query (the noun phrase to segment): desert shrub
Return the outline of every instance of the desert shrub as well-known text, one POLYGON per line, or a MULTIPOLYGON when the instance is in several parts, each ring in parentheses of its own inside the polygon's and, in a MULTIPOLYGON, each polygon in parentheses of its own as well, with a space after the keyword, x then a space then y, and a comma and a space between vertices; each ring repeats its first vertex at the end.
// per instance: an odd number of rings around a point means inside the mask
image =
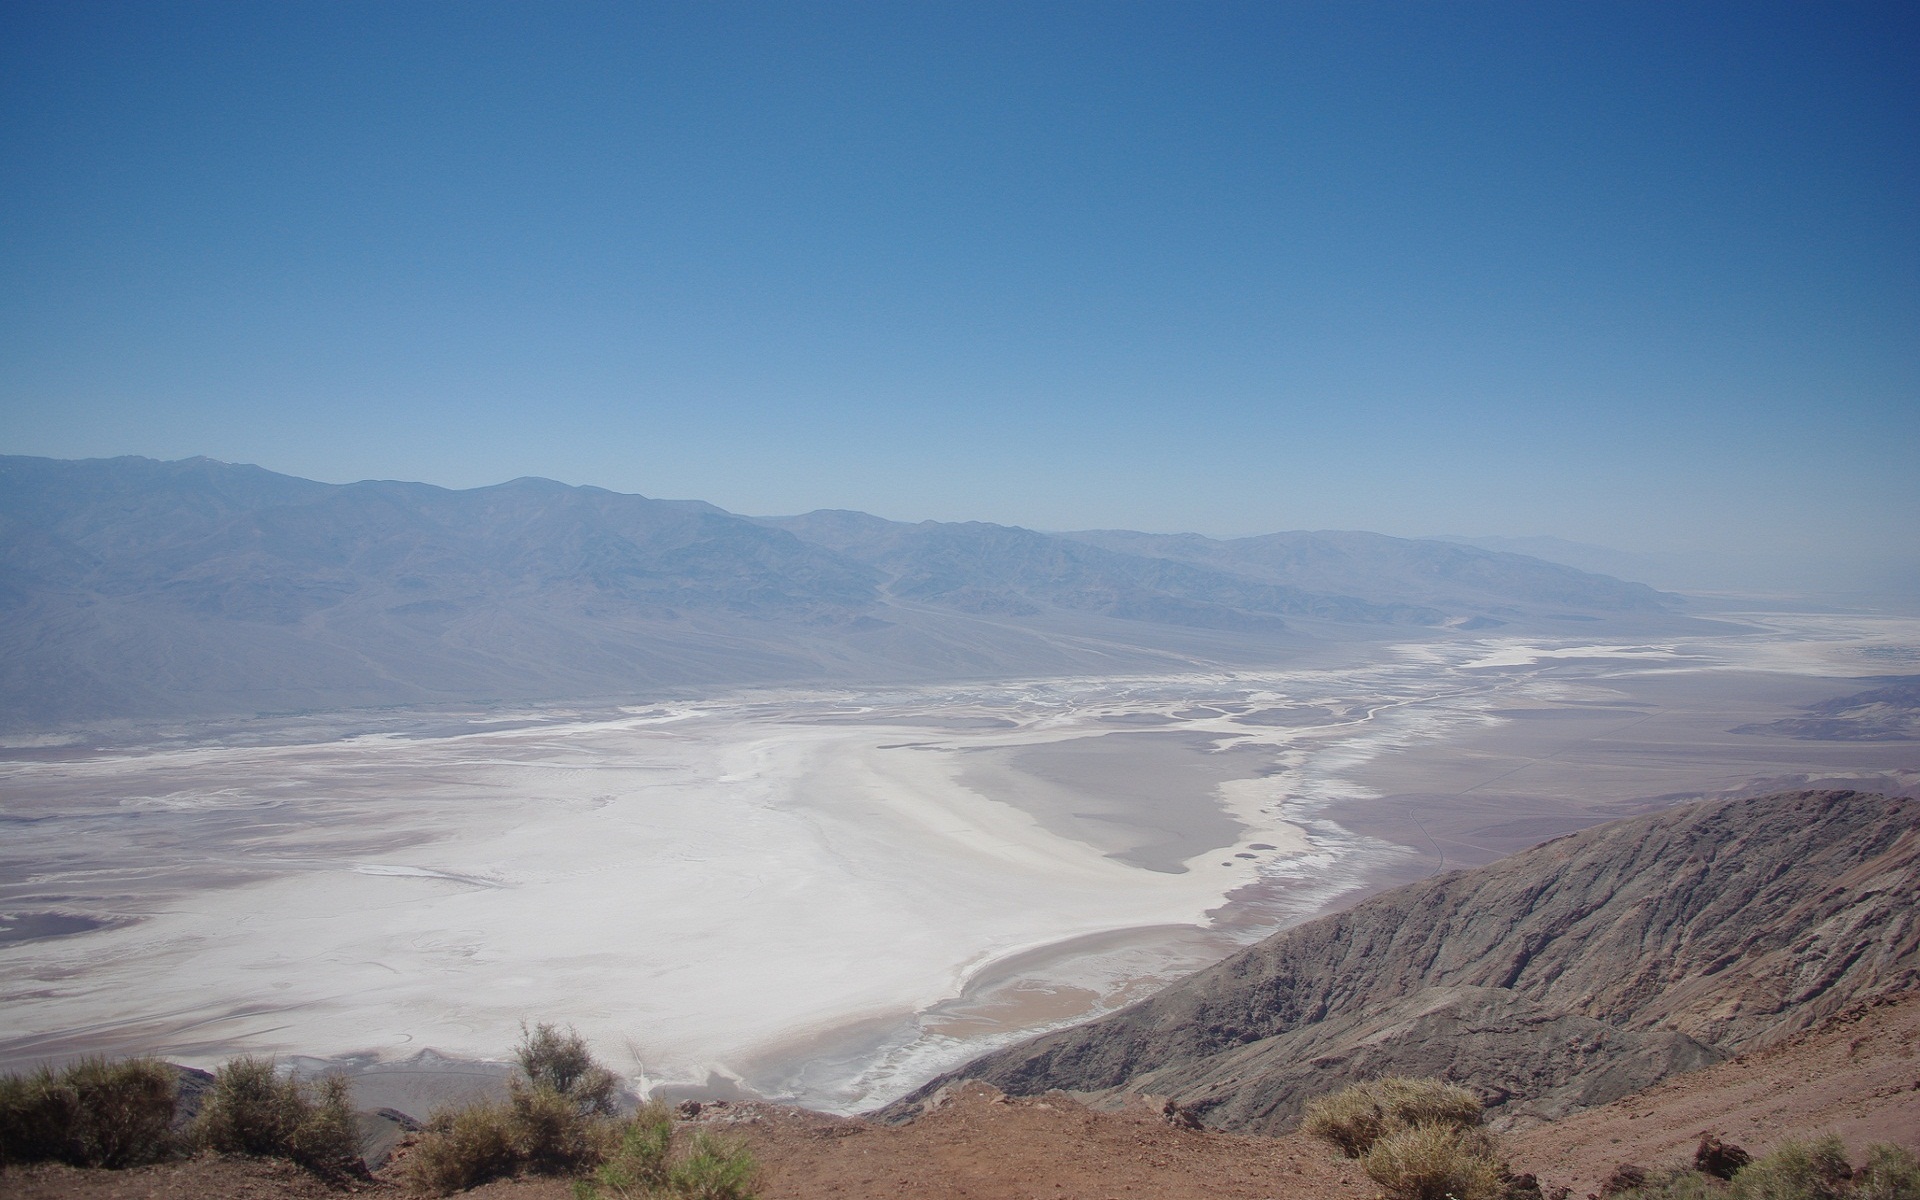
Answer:
POLYGON ((0 1164, 55 1160, 75 1165, 120 1168, 153 1161, 173 1151, 172 1123, 177 1100, 177 1080, 170 1067, 148 1058, 111 1062, 103 1058, 87 1058, 57 1072, 45 1067, 28 1075, 0 1076, 0 1164))
POLYGON ((1623 1190, 1606 1193, 1615 1200, 1725 1200, 1727 1188, 1721 1180, 1695 1169, 1679 1168, 1662 1171, 1643 1172, 1640 1182, 1623 1190))
POLYGON ((590 1179, 575 1183, 575 1200, 754 1200, 753 1183, 759 1167, 750 1153, 740 1142, 716 1137, 704 1131, 696 1132, 676 1162, 671 1155, 672 1117, 663 1106, 650 1106, 641 1110, 627 1126, 619 1151, 590 1179))
POLYGON ((511 1087, 508 1108, 515 1152, 522 1168, 536 1173, 553 1175, 574 1173, 592 1168, 606 1159, 618 1138, 612 1123, 591 1110, 584 1110, 578 1099, 540 1083, 526 1083, 516 1080, 511 1087))
POLYGON ((298 1085, 290 1079, 281 1079, 272 1061, 243 1055, 220 1067, 192 1130, 198 1143, 221 1152, 267 1157, 285 1157, 305 1111, 298 1085))
POLYGON ((523 1030, 522 1042, 516 1052, 517 1062, 527 1082, 537 1088, 543 1087, 569 1099, 584 1112, 609 1115, 614 1111, 613 1097, 617 1086, 616 1076, 593 1060, 583 1038, 570 1027, 562 1034, 552 1024, 540 1023, 531 1031, 523 1030))
POLYGON ((220 1068, 191 1132, 197 1144, 219 1152, 290 1159, 319 1174, 329 1176, 364 1171, 358 1152, 359 1139, 348 1100, 346 1081, 334 1077, 311 1087, 278 1073, 272 1060, 241 1056, 220 1068))
POLYGON ((1890 1144, 1877 1144, 1868 1147, 1865 1165, 1855 1174, 1853 1193, 1855 1200, 1920 1200, 1920 1161, 1912 1152, 1890 1144))
POLYGON ((62 1159, 77 1106, 77 1096, 61 1087, 51 1068, 43 1067, 30 1074, 0 1076, 0 1165, 62 1159))
POLYGON ((672 1115, 663 1105, 650 1104, 636 1112, 623 1131, 618 1149, 590 1180, 583 1180, 575 1185, 575 1200, 598 1200, 603 1196, 616 1200, 631 1200, 660 1194, 668 1185, 670 1170, 669 1160, 672 1140, 672 1115))
POLYGON ((1433 1123, 1399 1128, 1379 1136, 1365 1156, 1364 1170, 1380 1186, 1391 1200, 1502 1200, 1506 1192, 1505 1176, 1489 1138, 1477 1129, 1433 1123))
POLYGON ((515 1174, 520 1163, 510 1107, 496 1102, 482 1102, 456 1110, 443 1110, 432 1115, 425 1134, 405 1160, 402 1173, 412 1188, 442 1196, 515 1174))
POLYGON ((1810 1143, 1789 1140, 1748 1165, 1735 1175, 1730 1188, 1732 1200, 1838 1200, 1847 1193, 1851 1173, 1844 1146, 1837 1136, 1829 1135, 1810 1143))
POLYGON ((574 1174, 598 1167, 622 1145, 620 1125, 611 1119, 618 1078, 594 1061, 579 1034, 542 1023, 524 1032, 515 1056, 521 1072, 510 1082, 507 1103, 485 1103, 437 1114, 410 1156, 405 1170, 411 1184, 421 1190, 443 1194, 523 1172, 552 1175, 574 1174))
POLYGON ((695 1133, 685 1156, 669 1170, 669 1188, 672 1195, 693 1200, 753 1200, 752 1184, 758 1168, 750 1152, 740 1142, 714 1137, 703 1130, 695 1133))
POLYGON ((1480 1102, 1470 1091, 1434 1078, 1385 1077, 1356 1084, 1308 1102, 1301 1128, 1310 1134, 1330 1142, 1351 1158, 1365 1157, 1377 1140, 1389 1133, 1423 1125, 1434 1125, 1456 1130, 1469 1129, 1479 1125, 1483 1116, 1480 1102))
MULTIPOLYGON (((1812 1143, 1788 1142, 1758 1160, 1751 1160, 1738 1147, 1725 1146, 1709 1136, 1701 1145, 1732 1152, 1728 1157, 1748 1160, 1734 1171, 1731 1185, 1701 1164, 1705 1153, 1696 1155, 1696 1168, 1650 1173, 1634 1167, 1638 1178, 1628 1187, 1621 1172, 1602 1190, 1612 1200, 1920 1200, 1920 1163, 1913 1154, 1897 1146, 1882 1144, 1868 1148, 1866 1164, 1855 1172, 1849 1168, 1844 1147, 1837 1137, 1828 1136, 1812 1143)), ((1717 1156, 1710 1165, 1719 1166, 1726 1160, 1717 1156)))
POLYGON ((295 1128, 288 1147, 288 1157, 320 1175, 335 1178, 365 1173, 365 1166, 360 1154, 360 1136, 351 1105, 351 1092, 347 1080, 338 1076, 329 1076, 319 1081, 307 1101, 301 1121, 295 1128))

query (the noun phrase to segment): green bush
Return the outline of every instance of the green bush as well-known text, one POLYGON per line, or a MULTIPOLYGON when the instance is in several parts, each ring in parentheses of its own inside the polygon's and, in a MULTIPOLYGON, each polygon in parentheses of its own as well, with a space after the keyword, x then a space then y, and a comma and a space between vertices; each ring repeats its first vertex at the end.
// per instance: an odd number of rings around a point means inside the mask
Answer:
POLYGON ((0 1076, 0 1164, 55 1160, 81 1166, 121 1168, 154 1161, 174 1151, 171 1127, 177 1101, 177 1079, 171 1068, 155 1060, 139 1059, 111 1062, 103 1058, 86 1058, 58 1072, 44 1067, 30 1074, 0 1076))
POLYGON ((579 1181, 574 1188, 576 1200, 597 1200, 604 1195, 615 1200, 632 1200, 661 1194, 669 1184, 672 1135, 672 1115, 663 1104, 650 1104, 637 1111, 624 1129, 618 1149, 590 1180, 579 1181))
POLYGON ((1868 1148, 1866 1163, 1853 1179, 1855 1200, 1920 1200, 1920 1161, 1912 1152, 1891 1144, 1876 1144, 1868 1148))
POLYGON ((1467 1089, 1430 1078, 1385 1077, 1352 1085, 1308 1102, 1302 1124, 1303 1131, 1332 1143, 1351 1159, 1365 1157, 1377 1140, 1390 1133, 1424 1125, 1435 1125, 1459 1131, 1479 1126, 1483 1117, 1481 1102, 1467 1089))
POLYGON ((1696 1169, 1679 1168, 1651 1174, 1644 1182, 1621 1191, 1606 1193, 1613 1200, 1724 1200, 1727 1190, 1726 1185, 1716 1177, 1696 1169))
POLYGON ((1390 1200, 1504 1200, 1507 1190, 1506 1177, 1490 1139, 1480 1130, 1430 1122, 1396 1129, 1379 1136, 1366 1154, 1363 1166, 1368 1176, 1381 1186, 1390 1200))
MULTIPOLYGON (((1911 1152, 1886 1143, 1868 1147, 1866 1164, 1856 1171, 1849 1168, 1844 1146, 1837 1137, 1827 1136, 1811 1143, 1788 1141, 1766 1155, 1737 1168, 1729 1185, 1697 1165, 1694 1170, 1676 1169, 1648 1176, 1631 1187, 1602 1189, 1610 1200, 1920 1200, 1920 1163, 1911 1152)), ((1719 1147, 1733 1150, 1735 1159, 1746 1154, 1733 1147, 1719 1147)))
POLYGON ((344 1079, 329 1078, 312 1087, 278 1073, 272 1060, 241 1056, 221 1067, 192 1129, 195 1142, 218 1152, 290 1159, 325 1177, 365 1172, 357 1150, 359 1141, 344 1079))
POLYGON ((739 1142, 714 1137, 703 1130, 695 1133, 685 1156, 671 1168, 669 1175, 669 1194, 694 1200, 753 1200, 752 1184, 757 1173, 757 1165, 750 1152, 739 1142))
POLYGON ((672 1117, 664 1107, 652 1104, 635 1115, 626 1128, 619 1151, 590 1179, 575 1183, 575 1200, 754 1200, 753 1184, 758 1168, 750 1152, 739 1142, 715 1137, 705 1131, 696 1132, 677 1162, 671 1157, 672 1117))
POLYGON ((1732 1200, 1839 1200, 1848 1194, 1851 1175, 1844 1146, 1837 1136, 1829 1135, 1810 1143, 1789 1140, 1738 1171, 1733 1178, 1730 1191, 1732 1200))

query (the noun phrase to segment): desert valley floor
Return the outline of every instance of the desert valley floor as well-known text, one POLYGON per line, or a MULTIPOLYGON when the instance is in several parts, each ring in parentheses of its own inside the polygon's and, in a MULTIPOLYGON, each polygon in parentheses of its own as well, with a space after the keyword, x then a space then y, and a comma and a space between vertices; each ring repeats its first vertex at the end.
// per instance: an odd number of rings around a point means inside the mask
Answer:
POLYGON ((1491 858, 1592 823, 1693 798, 1831 781, 1903 793, 1920 787, 1920 741, 1811 739, 1772 725, 1812 704, 1920 673, 1920 619, 1740 613, 1718 634, 1631 644, 1462 636, 1357 649, 1345 660, 1254 672, 1201 663, 1167 675, 667 698, 619 709, 327 714, 11 740, 0 751, 0 1068, 85 1052, 150 1052, 204 1066, 241 1050, 353 1062, 363 1102, 416 1110, 514 1043, 523 1020, 571 1022, 638 1085, 664 1094, 741 1089, 834 1112, 869 1108, 995 1044, 1104 1011, 1342 898, 1491 858))

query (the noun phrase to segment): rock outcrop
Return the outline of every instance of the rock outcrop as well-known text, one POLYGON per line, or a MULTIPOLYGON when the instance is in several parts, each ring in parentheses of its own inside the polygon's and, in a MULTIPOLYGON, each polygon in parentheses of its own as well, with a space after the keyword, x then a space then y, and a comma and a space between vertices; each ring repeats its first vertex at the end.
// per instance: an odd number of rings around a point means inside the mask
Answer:
POLYGON ((1274 936, 1126 1010, 980 1058, 890 1107, 889 1116, 911 1114, 919 1098, 955 1078, 975 1078, 1022 1096, 1056 1088, 1114 1098, 1140 1093, 1169 1096, 1216 1128, 1274 1133, 1290 1128, 1306 1098, 1384 1072, 1438 1075, 1475 1088, 1501 1124, 1523 1123, 1609 1102, 1655 1082, 1813 1027, 1860 1000, 1920 986, 1920 802, 1852 792, 1801 792, 1688 807, 1571 834, 1482 868, 1430 878, 1274 936))

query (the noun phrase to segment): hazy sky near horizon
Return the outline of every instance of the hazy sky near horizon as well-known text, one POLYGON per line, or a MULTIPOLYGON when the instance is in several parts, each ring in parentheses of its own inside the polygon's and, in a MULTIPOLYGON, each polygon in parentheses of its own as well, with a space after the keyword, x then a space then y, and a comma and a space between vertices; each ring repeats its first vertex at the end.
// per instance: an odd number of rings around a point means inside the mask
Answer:
POLYGON ((532 474, 767 514, 843 506, 896 517, 1239 534, 1300 527, 1562 537, 1767 571, 1768 563, 1920 582, 1920 9, 1908 3, 708 3, 0 3, 0 451, 61 457, 206 455, 330 481, 389 476, 465 488, 532 474))

